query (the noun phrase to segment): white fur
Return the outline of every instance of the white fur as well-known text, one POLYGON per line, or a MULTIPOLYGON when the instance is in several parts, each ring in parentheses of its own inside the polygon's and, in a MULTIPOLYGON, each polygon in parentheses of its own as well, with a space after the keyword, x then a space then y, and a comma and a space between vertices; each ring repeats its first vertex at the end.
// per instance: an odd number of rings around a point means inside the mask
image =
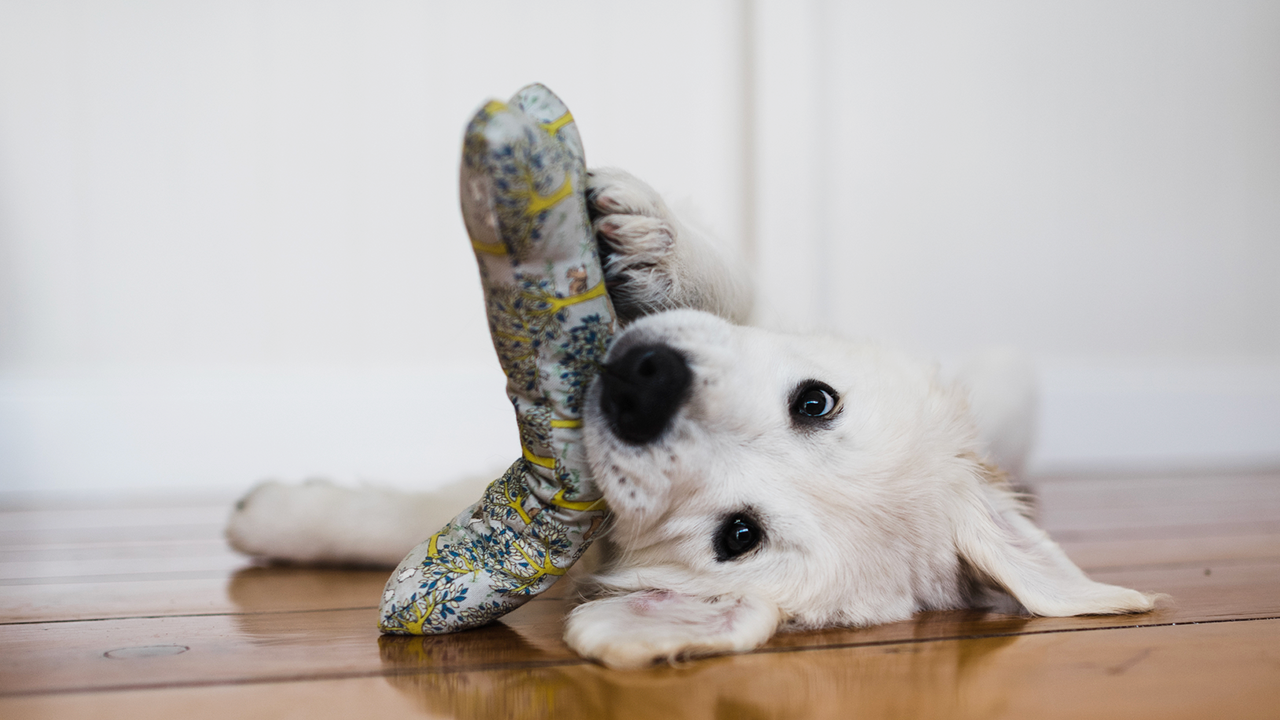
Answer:
POLYGON ((413 547, 440 528, 464 508, 480 499, 487 482, 484 478, 469 478, 429 493, 411 493, 376 487, 347 488, 322 480, 311 480, 297 486, 269 480, 256 486, 238 502, 225 530, 232 547, 247 554, 284 562, 322 564, 393 566, 413 547))
POLYGON ((590 170, 589 197, 596 216, 593 225, 605 251, 604 262, 610 295, 623 322, 630 322, 638 317, 676 308, 689 308, 707 311, 739 323, 747 321, 752 305, 752 288, 739 258, 728 255, 702 235, 680 222, 651 187, 623 171, 611 168, 590 170))
MULTIPOLYGON (((700 309, 739 320, 749 308, 749 295, 737 272, 697 237, 687 234, 649 187, 620 171, 594 171, 592 195, 596 230, 610 251, 605 270, 623 318, 639 318, 616 337, 611 355, 643 343, 665 342, 691 361, 692 390, 662 437, 646 446, 629 445, 614 437, 599 408, 597 386, 587 401, 586 442, 591 467, 614 518, 604 541, 610 558, 591 582, 599 596, 572 611, 565 639, 578 652, 612 667, 629 668, 681 657, 750 650, 780 628, 875 624, 905 619, 922 610, 995 605, 1052 616, 1143 611, 1153 608, 1153 596, 1090 581, 1028 518, 992 458, 1019 469, 1030 441, 1029 426, 1034 394, 1026 364, 1007 355, 990 356, 962 373, 972 388, 942 379, 934 366, 885 348, 820 337, 778 334, 735 325, 700 309), (810 379, 824 381, 841 395, 836 416, 822 426, 797 426, 788 409, 797 384, 810 379), (726 517, 747 509, 760 520, 766 540, 734 560, 717 560, 712 539, 726 517), (983 439, 970 404, 971 390, 985 430, 996 433, 983 439)), ((298 561, 395 562, 418 541, 481 495, 478 485, 462 500, 418 499, 322 486, 266 485, 251 494, 231 519, 231 543, 250 553, 298 561)))
POLYGON ((971 409, 981 437, 986 441, 987 455, 1015 481, 1025 482, 1024 465, 1034 440, 1037 397, 1034 366, 1025 355, 1011 348, 995 348, 968 358, 959 370, 957 382, 968 390, 971 409))

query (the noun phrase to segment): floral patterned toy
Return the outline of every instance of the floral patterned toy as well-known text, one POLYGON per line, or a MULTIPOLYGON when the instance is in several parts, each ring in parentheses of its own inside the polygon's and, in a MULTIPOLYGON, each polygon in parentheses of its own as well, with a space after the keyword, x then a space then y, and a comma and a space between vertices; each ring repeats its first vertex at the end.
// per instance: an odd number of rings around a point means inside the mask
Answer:
POLYGON ((392 634, 439 634, 484 625, 550 587, 587 548, 608 512, 587 471, 582 438, 582 405, 587 387, 603 357, 616 325, 586 207, 584 155, 575 122, 563 103, 545 86, 534 84, 522 89, 506 104, 494 100, 479 111, 466 129, 461 170, 461 205, 482 278, 490 327, 519 425, 523 456, 486 490, 483 498, 409 553, 389 579, 382 598, 379 629, 392 634))

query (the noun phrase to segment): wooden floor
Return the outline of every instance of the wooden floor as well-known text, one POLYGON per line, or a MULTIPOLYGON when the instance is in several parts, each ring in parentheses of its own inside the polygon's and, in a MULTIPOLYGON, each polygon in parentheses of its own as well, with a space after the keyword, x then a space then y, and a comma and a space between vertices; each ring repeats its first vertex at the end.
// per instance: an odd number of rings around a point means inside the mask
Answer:
POLYGON ((894 625, 779 635, 759 652, 637 672, 613 672, 580 660, 560 641, 564 599, 536 599, 494 626, 450 636, 422 638, 378 637, 375 608, 386 572, 256 567, 231 553, 220 538, 225 505, 158 502, 36 509, 11 506, 0 512, 0 718, 280 718, 373 717, 526 718, 881 717, 1280 718, 1280 472, 1243 475, 1055 479, 1041 487, 1042 522, 1078 563, 1099 580, 1172 595, 1172 605, 1143 616, 1040 619, 965 612, 932 613, 894 625))

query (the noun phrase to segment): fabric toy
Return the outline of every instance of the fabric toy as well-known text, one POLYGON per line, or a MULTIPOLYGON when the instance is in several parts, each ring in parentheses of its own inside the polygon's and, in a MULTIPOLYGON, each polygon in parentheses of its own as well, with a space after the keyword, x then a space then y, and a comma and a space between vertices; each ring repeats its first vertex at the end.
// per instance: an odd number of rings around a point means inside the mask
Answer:
POLYGON ((523 456, 486 489, 485 496, 409 553, 389 579, 382 598, 379 629, 392 634, 441 634, 486 624, 549 588, 588 547, 608 511, 587 470, 582 438, 582 401, 616 327, 587 210, 585 160, 576 124, 564 104, 546 87, 536 84, 520 90, 507 104, 492 100, 479 111, 466 129, 461 170, 461 207, 480 269, 490 328, 519 426, 523 456))

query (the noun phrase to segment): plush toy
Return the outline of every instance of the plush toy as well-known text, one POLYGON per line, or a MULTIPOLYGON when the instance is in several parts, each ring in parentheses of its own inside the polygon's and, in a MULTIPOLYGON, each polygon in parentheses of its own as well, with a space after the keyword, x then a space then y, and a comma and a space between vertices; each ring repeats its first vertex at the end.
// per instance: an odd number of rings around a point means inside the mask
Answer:
POLYGON ((535 84, 522 89, 506 104, 494 100, 479 111, 466 129, 461 170, 461 207, 480 269, 490 328, 519 426, 523 456, 487 488, 484 497, 408 554, 388 581, 382 598, 380 630, 395 634, 437 634, 483 625, 517 607, 554 584, 587 548, 606 517, 606 507, 587 470, 582 439, 582 405, 587 387, 603 358, 616 325, 587 211, 584 156, 577 128, 565 105, 545 87, 535 84))

